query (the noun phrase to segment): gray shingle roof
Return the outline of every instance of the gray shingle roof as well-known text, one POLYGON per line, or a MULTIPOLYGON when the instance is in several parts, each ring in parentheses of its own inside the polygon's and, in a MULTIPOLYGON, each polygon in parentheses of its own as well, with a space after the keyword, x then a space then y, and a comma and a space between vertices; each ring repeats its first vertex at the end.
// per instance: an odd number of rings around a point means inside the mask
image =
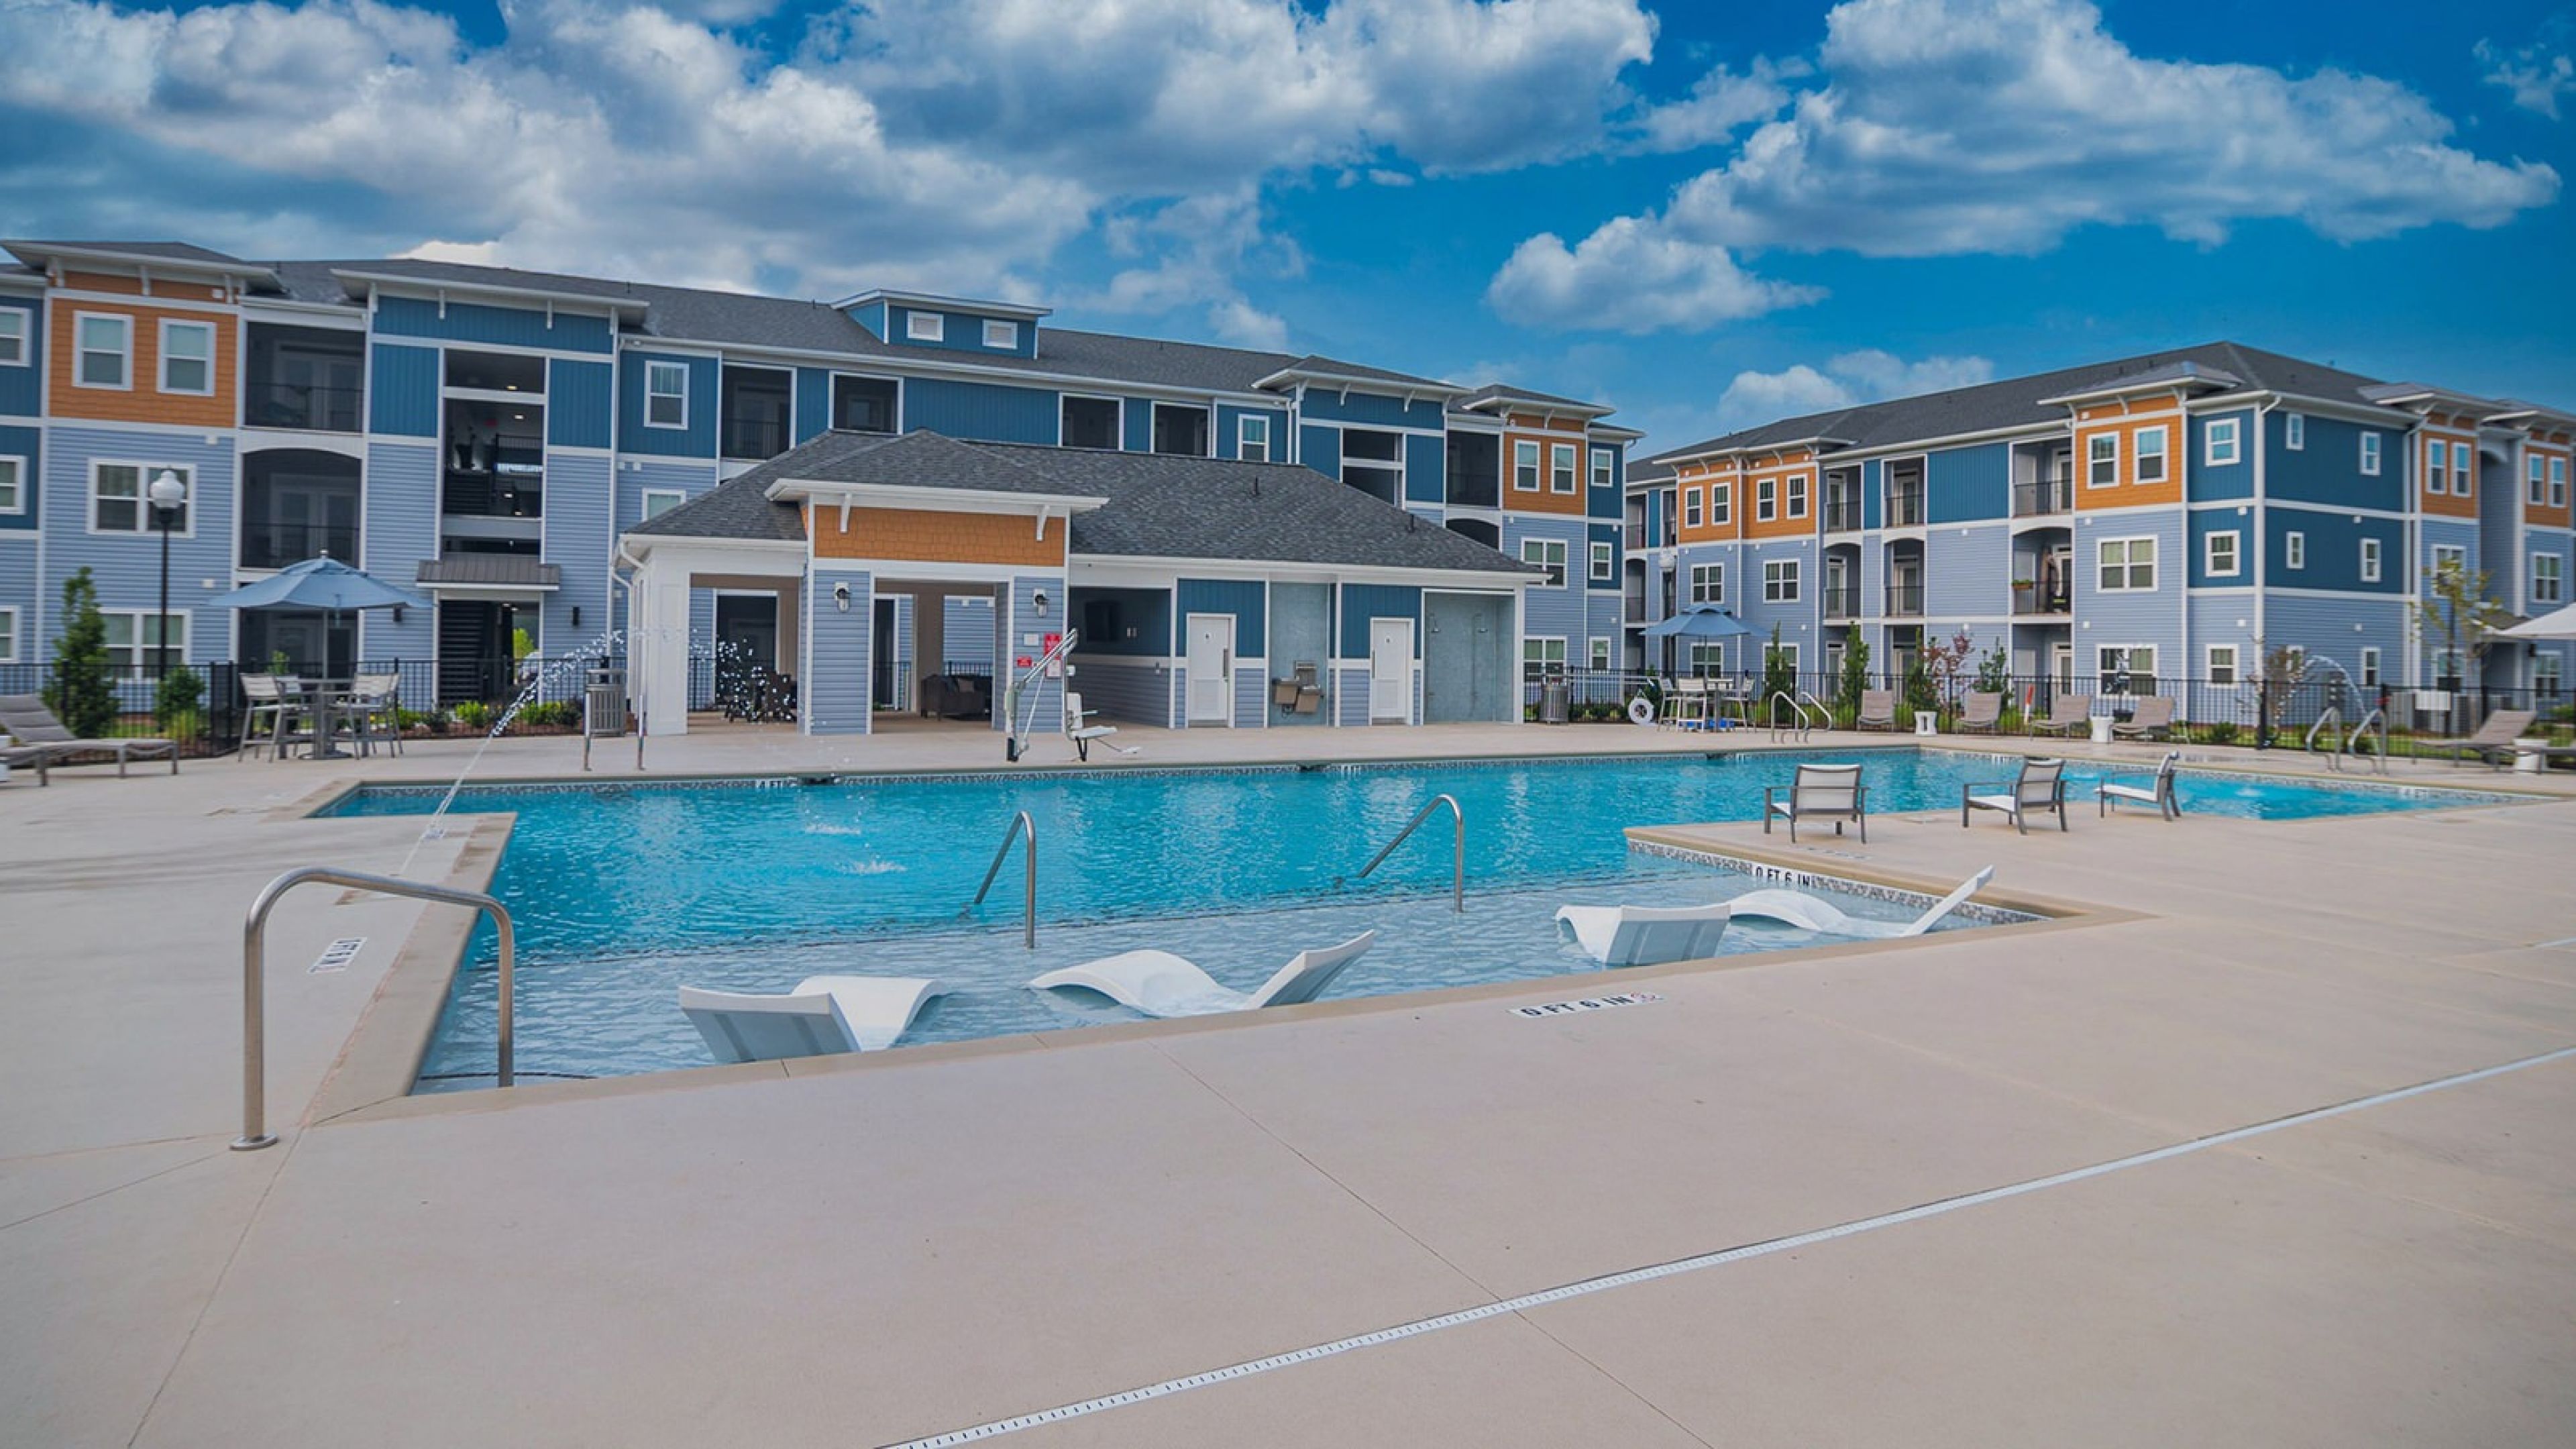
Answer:
POLYGON ((425 585, 474 585, 552 589, 560 586, 560 565, 526 555, 473 553, 419 561, 414 582, 425 585))
POLYGON ((1374 380, 1425 388, 1449 389, 1455 385, 1437 379, 1359 364, 1314 354, 1309 354, 1272 367, 1271 372, 1288 371, 1312 373, 1365 380, 1374 380))
POLYGON ((243 259, 189 243, 173 241, 30 241, 9 242, 8 246, 42 250, 98 251, 237 265, 245 264, 243 259))
POLYGON ((1543 405, 1609 412, 1609 408, 1599 404, 1500 383, 1489 383, 1453 404, 1456 408, 1467 409, 1495 401, 1527 401, 1543 405))

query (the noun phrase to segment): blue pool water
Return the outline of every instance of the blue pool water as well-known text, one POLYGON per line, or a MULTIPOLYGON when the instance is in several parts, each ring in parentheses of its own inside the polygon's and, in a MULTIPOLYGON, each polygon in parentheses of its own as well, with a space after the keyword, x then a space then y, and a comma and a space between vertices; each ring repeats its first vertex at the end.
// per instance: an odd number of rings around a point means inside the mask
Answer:
MULTIPOLYGON (((977 989, 943 1001, 906 1041, 955 1039, 1103 1020, 1097 1001, 1073 1007, 1021 986, 1036 970, 1142 944, 1181 950, 1234 986, 1252 986, 1295 951, 1378 925, 1388 938, 1330 994, 1338 996, 1544 975, 1579 968, 1546 927, 1554 906, 1572 898, 1670 904, 1734 894, 1755 882, 1628 851, 1623 826, 1757 818, 1764 786, 1787 784, 1796 761, 1774 754, 1203 771, 1115 771, 616 786, 466 788, 456 812, 516 812, 518 822, 493 886, 519 925, 521 1068, 589 1076, 707 1060, 673 1001, 676 984, 782 991, 806 974, 858 972, 973 978, 977 989), (1038 823, 1041 953, 1019 950, 1020 862, 1015 853, 983 909, 963 915, 1009 819, 1023 809, 1038 823), (1445 813, 1364 882, 1352 879, 1373 851, 1440 792, 1454 794, 1468 819, 1468 918, 1447 912, 1450 851, 1445 813)), ((2461 804, 2461 795, 2185 772, 2179 795, 2190 813, 2288 819, 2461 804)), ((2010 774, 2018 758, 1896 748, 1860 751, 1874 814, 1955 809, 1961 783, 2010 774)), ((441 1081, 489 1071, 492 946, 478 935, 425 1072, 441 1081)), ((368 786, 332 807, 340 815, 427 815, 441 790, 368 786)), ((1748 926, 1728 934, 1744 950, 1781 945, 1748 926)), ((1879 901, 1844 900, 1853 915, 1904 913, 1879 901)))

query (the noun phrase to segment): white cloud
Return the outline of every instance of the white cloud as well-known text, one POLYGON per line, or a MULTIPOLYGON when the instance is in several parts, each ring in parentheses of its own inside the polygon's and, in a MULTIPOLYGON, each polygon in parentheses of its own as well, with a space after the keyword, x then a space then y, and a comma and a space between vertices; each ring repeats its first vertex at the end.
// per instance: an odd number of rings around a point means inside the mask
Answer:
POLYGON ((2516 105, 2555 120, 2560 117, 2559 98, 2576 93, 2576 57, 2570 54, 2571 41, 2576 41, 2576 21, 2564 13, 2545 22, 2533 43, 2509 50, 2486 39, 2478 42, 2473 53, 2487 67, 2486 82, 2509 90, 2516 105))
POLYGON ((1729 430, 1876 401, 1971 386, 1991 380, 1994 366, 1987 358, 1972 356, 1931 356, 1910 363, 1884 350, 1869 349, 1833 356, 1821 368, 1801 363, 1776 372, 1740 371, 1718 399, 1717 427, 1729 430))
POLYGON ((1639 149, 1651 151, 1679 151, 1723 143, 1749 124, 1773 117, 1791 102, 1791 93, 1782 81, 1806 75, 1805 64, 1757 59, 1749 70, 1740 73, 1719 65, 1702 76, 1686 99, 1647 109, 1638 121, 1639 149))
POLYGON ((1816 299, 1820 290, 1757 278, 1741 270, 1725 247, 1686 240, 1651 219, 1622 217, 1609 221, 1571 249, 1554 233, 1543 233, 1523 241, 1487 287, 1487 302, 1502 316, 1525 325, 1564 330, 1595 329, 1642 333, 1671 328, 1696 329, 1816 299))

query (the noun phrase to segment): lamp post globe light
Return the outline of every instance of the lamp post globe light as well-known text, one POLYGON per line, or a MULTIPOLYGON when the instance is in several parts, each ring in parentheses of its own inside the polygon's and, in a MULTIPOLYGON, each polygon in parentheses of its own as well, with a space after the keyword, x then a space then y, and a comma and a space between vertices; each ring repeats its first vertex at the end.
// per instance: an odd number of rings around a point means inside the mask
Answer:
POLYGON ((188 483, 173 470, 165 469, 150 480, 147 493, 161 538, 159 607, 155 626, 154 649, 156 687, 166 676, 169 656, 168 622, 169 618, 169 557, 170 533, 175 515, 187 504, 189 493, 188 483))

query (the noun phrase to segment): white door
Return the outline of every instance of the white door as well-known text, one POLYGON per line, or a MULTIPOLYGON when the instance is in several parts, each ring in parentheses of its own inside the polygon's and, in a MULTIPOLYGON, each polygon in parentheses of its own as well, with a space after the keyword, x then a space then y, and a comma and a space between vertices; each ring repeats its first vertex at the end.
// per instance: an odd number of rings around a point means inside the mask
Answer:
POLYGON ((1411 714, 1414 623, 1409 619, 1373 618, 1370 627, 1370 717, 1373 722, 1409 722, 1411 714))
POLYGON ((1186 722, 1191 725, 1232 725, 1234 682, 1235 617, 1230 614, 1192 614, 1186 617, 1185 673, 1187 698, 1186 722))

